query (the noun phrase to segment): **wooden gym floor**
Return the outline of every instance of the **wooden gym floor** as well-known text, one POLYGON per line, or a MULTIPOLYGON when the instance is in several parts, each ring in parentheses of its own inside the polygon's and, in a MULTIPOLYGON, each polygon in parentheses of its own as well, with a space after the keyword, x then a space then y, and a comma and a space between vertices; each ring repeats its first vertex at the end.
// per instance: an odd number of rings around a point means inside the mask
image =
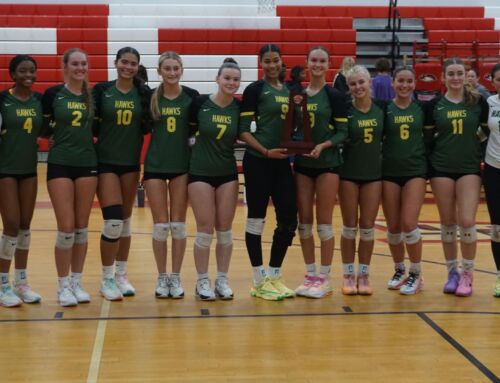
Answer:
MULTIPOLYGON (((335 290, 332 296, 318 300, 297 298, 279 302, 268 302, 249 297, 251 270, 244 243, 245 206, 239 205, 234 223, 234 250, 229 279, 235 292, 235 301, 197 302, 193 294, 196 277, 192 255, 193 238, 195 227, 192 212, 188 213, 188 244, 182 274, 186 297, 179 301, 155 299, 156 270, 151 248, 152 219, 148 208, 135 208, 132 221, 132 244, 128 273, 138 294, 121 302, 107 302, 98 293, 100 275, 99 238, 102 224, 100 210, 94 207, 90 221, 89 247, 83 282, 93 298, 91 303, 72 308, 61 308, 56 301, 57 282, 53 254, 56 224, 45 186, 45 165, 41 164, 39 171, 39 190, 37 207, 32 225, 32 247, 28 268, 31 285, 44 296, 42 303, 13 309, 0 308, 0 382, 344 382, 373 381, 428 382, 500 382, 500 299, 492 298, 492 290, 496 276, 488 239, 488 219, 485 205, 481 204, 478 215, 479 243, 473 296, 465 299, 441 293, 446 274, 440 243, 437 211, 434 204, 428 202, 422 210, 421 227, 424 238, 424 290, 416 296, 402 296, 386 289, 386 282, 392 274, 392 263, 385 240, 384 219, 380 214, 371 273, 374 295, 370 297, 348 297, 341 294, 341 261, 337 243, 332 272, 335 290)), ((285 260, 283 271, 290 288, 297 286, 303 277, 304 265, 297 237, 285 260)), ((267 255, 274 225, 274 215, 270 207, 263 240, 267 255)), ((339 207, 334 210, 334 224, 337 237, 341 227, 339 207)), ((215 274, 215 260, 212 252, 211 275, 215 274)))

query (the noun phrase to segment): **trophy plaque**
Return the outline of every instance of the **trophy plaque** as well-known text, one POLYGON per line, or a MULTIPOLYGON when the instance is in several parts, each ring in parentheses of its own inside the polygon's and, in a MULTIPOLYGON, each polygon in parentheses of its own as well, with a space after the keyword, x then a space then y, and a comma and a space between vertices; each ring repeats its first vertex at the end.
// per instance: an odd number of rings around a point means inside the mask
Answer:
POLYGON ((312 139, 310 120, 309 114, 307 110, 307 95, 304 90, 300 93, 290 93, 288 106, 289 106, 285 119, 283 131, 280 144, 280 147, 288 149, 288 154, 305 154, 310 152, 315 146, 315 145, 312 139), (298 104, 294 102, 294 97, 298 95, 302 96, 302 101, 298 104))

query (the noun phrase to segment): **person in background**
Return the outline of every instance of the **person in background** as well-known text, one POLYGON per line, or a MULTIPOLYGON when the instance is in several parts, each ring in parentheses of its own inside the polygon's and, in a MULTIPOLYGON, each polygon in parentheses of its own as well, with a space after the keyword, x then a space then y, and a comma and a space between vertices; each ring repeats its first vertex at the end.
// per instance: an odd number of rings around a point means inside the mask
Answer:
POLYGON ((338 90, 344 95, 350 97, 350 93, 349 88, 346 81, 346 75, 349 70, 355 65, 355 61, 353 57, 347 56, 343 59, 340 69, 337 73, 333 81, 333 88, 338 90))
POLYGON ((388 59, 384 58, 379 58, 375 63, 376 76, 372 80, 372 94, 373 98, 383 101, 389 101, 393 99, 395 95, 392 85, 391 69, 391 65, 388 59))
POLYGON ((491 95, 489 91, 479 82, 479 71, 475 68, 470 68, 467 72, 467 80, 468 84, 480 94, 485 100, 489 98, 491 95))

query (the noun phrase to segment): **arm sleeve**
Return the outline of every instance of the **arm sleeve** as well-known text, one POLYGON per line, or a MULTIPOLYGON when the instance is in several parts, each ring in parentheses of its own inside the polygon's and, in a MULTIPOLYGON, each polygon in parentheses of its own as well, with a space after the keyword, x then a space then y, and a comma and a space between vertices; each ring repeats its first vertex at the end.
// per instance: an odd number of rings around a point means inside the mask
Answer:
POLYGON ((343 142, 347 138, 348 134, 347 106, 345 98, 338 90, 331 88, 327 87, 330 101, 330 104, 332 111, 330 122, 334 127, 335 131, 334 135, 330 139, 332 146, 336 146, 343 142))
POLYGON ((242 100, 242 104, 240 110, 239 131, 240 133, 247 132, 251 132, 250 128, 252 120, 256 117, 257 113, 257 109, 258 97, 262 88, 263 83, 262 81, 258 81, 248 85, 243 94, 242 100))
POLYGON ((54 99, 58 89, 57 87, 55 88, 53 87, 46 90, 42 97, 42 101, 43 121, 42 128, 40 134, 41 137, 50 137, 53 133, 53 129, 55 125, 53 105, 54 99))
POLYGON ((427 102, 423 102, 421 105, 424 115, 424 125, 423 130, 424 142, 427 155, 428 157, 432 150, 434 139, 435 132, 434 109, 436 104, 438 100, 438 96, 432 100, 427 102))
POLYGON ((101 102, 102 94, 104 90, 102 84, 103 83, 97 83, 92 90, 92 94, 94 101, 95 108, 94 111, 94 119, 92 127, 92 131, 94 136, 97 137, 99 136, 100 128, 100 124, 102 120, 101 115, 101 102))
POLYGON ((196 132, 197 128, 197 114, 199 110, 199 106, 195 105, 196 100, 200 97, 200 95, 198 91, 194 89, 184 86, 182 86, 183 90, 192 100, 190 106, 188 120, 189 130, 189 134, 190 136, 194 134, 196 132), (194 110, 196 107, 196 111, 194 110))

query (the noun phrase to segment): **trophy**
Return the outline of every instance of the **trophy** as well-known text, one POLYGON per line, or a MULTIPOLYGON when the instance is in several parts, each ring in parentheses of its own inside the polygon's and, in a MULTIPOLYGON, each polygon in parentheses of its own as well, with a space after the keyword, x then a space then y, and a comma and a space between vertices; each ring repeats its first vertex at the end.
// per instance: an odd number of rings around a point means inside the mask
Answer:
POLYGON ((288 154, 305 154, 310 152, 315 146, 315 145, 312 139, 309 112, 307 110, 307 96, 306 91, 290 93, 288 106, 289 106, 285 119, 280 145, 280 147, 288 149, 288 154), (298 104, 294 102, 294 96, 300 95, 302 98, 301 102, 298 104))

